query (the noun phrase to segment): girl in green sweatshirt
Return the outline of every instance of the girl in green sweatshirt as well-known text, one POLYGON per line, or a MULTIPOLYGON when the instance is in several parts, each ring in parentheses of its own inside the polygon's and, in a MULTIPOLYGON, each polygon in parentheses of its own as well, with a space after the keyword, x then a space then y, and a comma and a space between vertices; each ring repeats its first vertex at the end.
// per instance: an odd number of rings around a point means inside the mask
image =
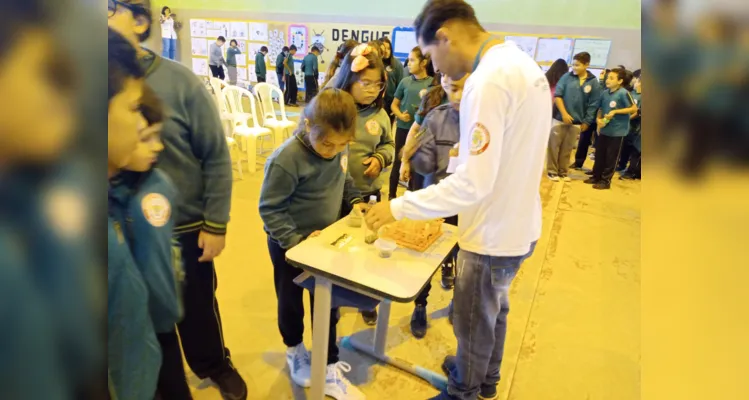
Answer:
MULTIPOLYGON (((340 69, 333 87, 349 92, 353 96, 358 108, 358 116, 355 139, 349 146, 348 168, 355 185, 365 199, 375 195, 379 202, 381 198, 381 190, 384 183, 383 170, 392 164, 395 152, 393 139, 391 135, 391 122, 384 108, 384 98, 387 79, 384 66, 377 49, 368 44, 361 44, 351 50, 343 59, 340 69)), ((362 311, 363 318, 368 325, 375 325, 377 316, 376 311, 362 311)), ((345 203, 341 215, 347 215, 352 208, 345 203)))
MULTIPOLYGON (((302 272, 286 261, 286 251, 307 238, 316 236, 324 229, 338 220, 342 201, 362 207, 361 198, 348 173, 347 149, 355 134, 357 113, 353 98, 346 92, 334 89, 326 89, 312 99, 305 109, 294 137, 283 143, 268 159, 260 195, 259 210, 268 238, 267 243, 274 270, 274 280, 278 304, 278 324, 284 343, 287 347, 286 357, 292 381, 303 387, 310 387, 310 355, 303 343, 304 321, 303 288, 293 281, 302 272)), ((357 400, 365 398, 362 393, 343 376, 343 372, 351 370, 349 365, 339 361, 336 340, 336 326, 339 315, 337 307, 331 310, 325 394, 336 399, 357 400)))

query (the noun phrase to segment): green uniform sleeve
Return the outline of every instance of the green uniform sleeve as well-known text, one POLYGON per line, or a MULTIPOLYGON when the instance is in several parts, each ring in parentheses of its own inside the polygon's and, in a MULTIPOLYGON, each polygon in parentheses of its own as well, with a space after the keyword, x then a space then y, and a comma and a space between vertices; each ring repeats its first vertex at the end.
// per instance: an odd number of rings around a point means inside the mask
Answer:
POLYGON ((381 137, 380 142, 376 148, 373 156, 378 158, 380 160, 383 169, 386 168, 392 164, 394 159, 395 153, 395 146, 394 141, 391 134, 391 124, 387 123, 388 124, 384 124, 381 137))
POLYGON ((216 234, 225 234, 228 222, 231 203, 232 185, 232 170, 230 157, 223 126, 219 118, 219 114, 214 100, 202 84, 197 84, 193 90, 187 104, 191 135, 191 147, 196 158, 202 161, 202 177, 204 189, 203 200, 204 208, 203 213, 204 223, 203 230, 216 234))
POLYGON ((269 163, 267 167, 261 190, 259 204, 259 213, 270 236, 275 240, 279 242, 282 248, 288 249, 300 243, 304 238, 297 230, 297 226, 288 212, 291 197, 295 191, 298 183, 298 179, 281 167, 273 163, 269 163))
POLYGON ((401 100, 402 100, 405 95, 405 86, 404 81, 405 83, 405 78, 400 81, 400 82, 397 87, 394 98, 401 100))

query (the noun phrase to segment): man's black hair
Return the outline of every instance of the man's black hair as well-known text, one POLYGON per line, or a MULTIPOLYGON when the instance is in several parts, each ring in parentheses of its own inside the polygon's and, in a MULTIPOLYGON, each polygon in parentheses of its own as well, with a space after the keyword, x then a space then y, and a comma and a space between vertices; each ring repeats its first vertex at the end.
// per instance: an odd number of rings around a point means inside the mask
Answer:
POLYGON ((137 54, 136 50, 128 40, 111 28, 108 28, 108 99, 109 101, 123 90, 125 83, 128 79, 144 79, 145 73, 137 59, 137 54))
POLYGON ((574 55, 573 60, 576 60, 586 65, 590 64, 591 60, 591 55, 587 52, 581 52, 574 55))
POLYGON ((268 50, 267 46, 262 46, 260 50, 262 52, 268 52, 268 50))
POLYGON ((483 31, 472 6, 463 0, 429 0, 422 9, 421 13, 417 16, 413 24, 417 39, 421 39, 425 43, 430 43, 434 42, 436 33, 447 21, 454 20, 459 20, 476 26, 483 31))
POLYGON ((224 36, 218 36, 217 41, 227 42, 226 41, 226 40, 224 36))
POLYGON ((319 54, 320 50, 317 46, 312 46, 310 50, 312 52, 318 52, 319 54))
POLYGON ((282 49, 282 52, 287 52, 289 51, 289 47, 288 46, 284 46, 282 49))
POLYGON ((297 49, 297 47, 296 46, 292 44, 289 48, 289 51, 296 51, 297 49))

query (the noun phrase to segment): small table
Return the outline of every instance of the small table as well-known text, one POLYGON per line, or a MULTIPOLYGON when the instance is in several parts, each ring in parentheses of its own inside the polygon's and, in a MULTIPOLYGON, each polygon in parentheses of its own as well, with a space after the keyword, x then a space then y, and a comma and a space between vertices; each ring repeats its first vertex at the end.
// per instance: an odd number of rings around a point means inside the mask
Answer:
POLYGON ((423 253, 399 247, 390 258, 380 258, 374 246, 364 243, 365 227, 356 228, 348 226, 348 216, 325 229, 318 237, 307 239, 287 252, 286 257, 289 263, 304 270, 315 277, 314 324, 311 369, 311 400, 323 400, 326 374, 332 286, 336 285, 381 300, 373 344, 362 344, 350 337, 343 338, 342 344, 363 352, 381 361, 395 366, 426 380, 439 389, 443 389, 448 382, 445 376, 385 354, 387 332, 390 313, 391 301, 407 303, 413 301, 426 285, 457 243, 457 227, 447 224, 442 225, 443 234, 423 253), (353 237, 342 249, 331 244, 344 234, 353 237))

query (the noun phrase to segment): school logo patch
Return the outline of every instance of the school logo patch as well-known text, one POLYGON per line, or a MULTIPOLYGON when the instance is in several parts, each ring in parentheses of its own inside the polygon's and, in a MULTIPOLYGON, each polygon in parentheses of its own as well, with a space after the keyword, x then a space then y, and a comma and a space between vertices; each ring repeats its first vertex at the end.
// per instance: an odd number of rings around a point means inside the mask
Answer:
POLYGON ((377 121, 373 119, 370 119, 370 120, 366 122, 365 126, 368 133, 372 135, 379 135, 381 131, 379 125, 377 121))
POLYGON ((609 104, 609 105, 611 108, 615 108, 616 106, 616 101, 614 101, 612 100, 609 104))
POLYGON ((638 103, 640 102, 636 99, 634 99, 635 106, 636 105, 640 104, 638 103))
POLYGON ((340 163, 342 170, 345 174, 347 172, 348 162, 348 156, 346 155, 342 155, 340 163))
POLYGON ((171 206, 166 197, 158 193, 150 193, 143 197, 141 204, 141 207, 145 218, 153 227, 162 227, 168 222, 171 212, 171 206))
POLYGON ((390 66, 387 66, 386 69, 387 72, 392 72, 393 70, 394 69, 390 66))
POLYGON ((420 98, 423 98, 426 94, 428 90, 426 89, 422 89, 419 93, 420 98))
POLYGON ((590 93, 592 89, 591 86, 592 85, 586 85, 584 89, 584 91, 586 94, 590 93))
POLYGON ((483 153, 488 147, 490 142, 490 136, 489 132, 486 127, 479 123, 476 123, 472 130, 471 138, 472 142, 471 147, 471 155, 479 155, 483 153))

